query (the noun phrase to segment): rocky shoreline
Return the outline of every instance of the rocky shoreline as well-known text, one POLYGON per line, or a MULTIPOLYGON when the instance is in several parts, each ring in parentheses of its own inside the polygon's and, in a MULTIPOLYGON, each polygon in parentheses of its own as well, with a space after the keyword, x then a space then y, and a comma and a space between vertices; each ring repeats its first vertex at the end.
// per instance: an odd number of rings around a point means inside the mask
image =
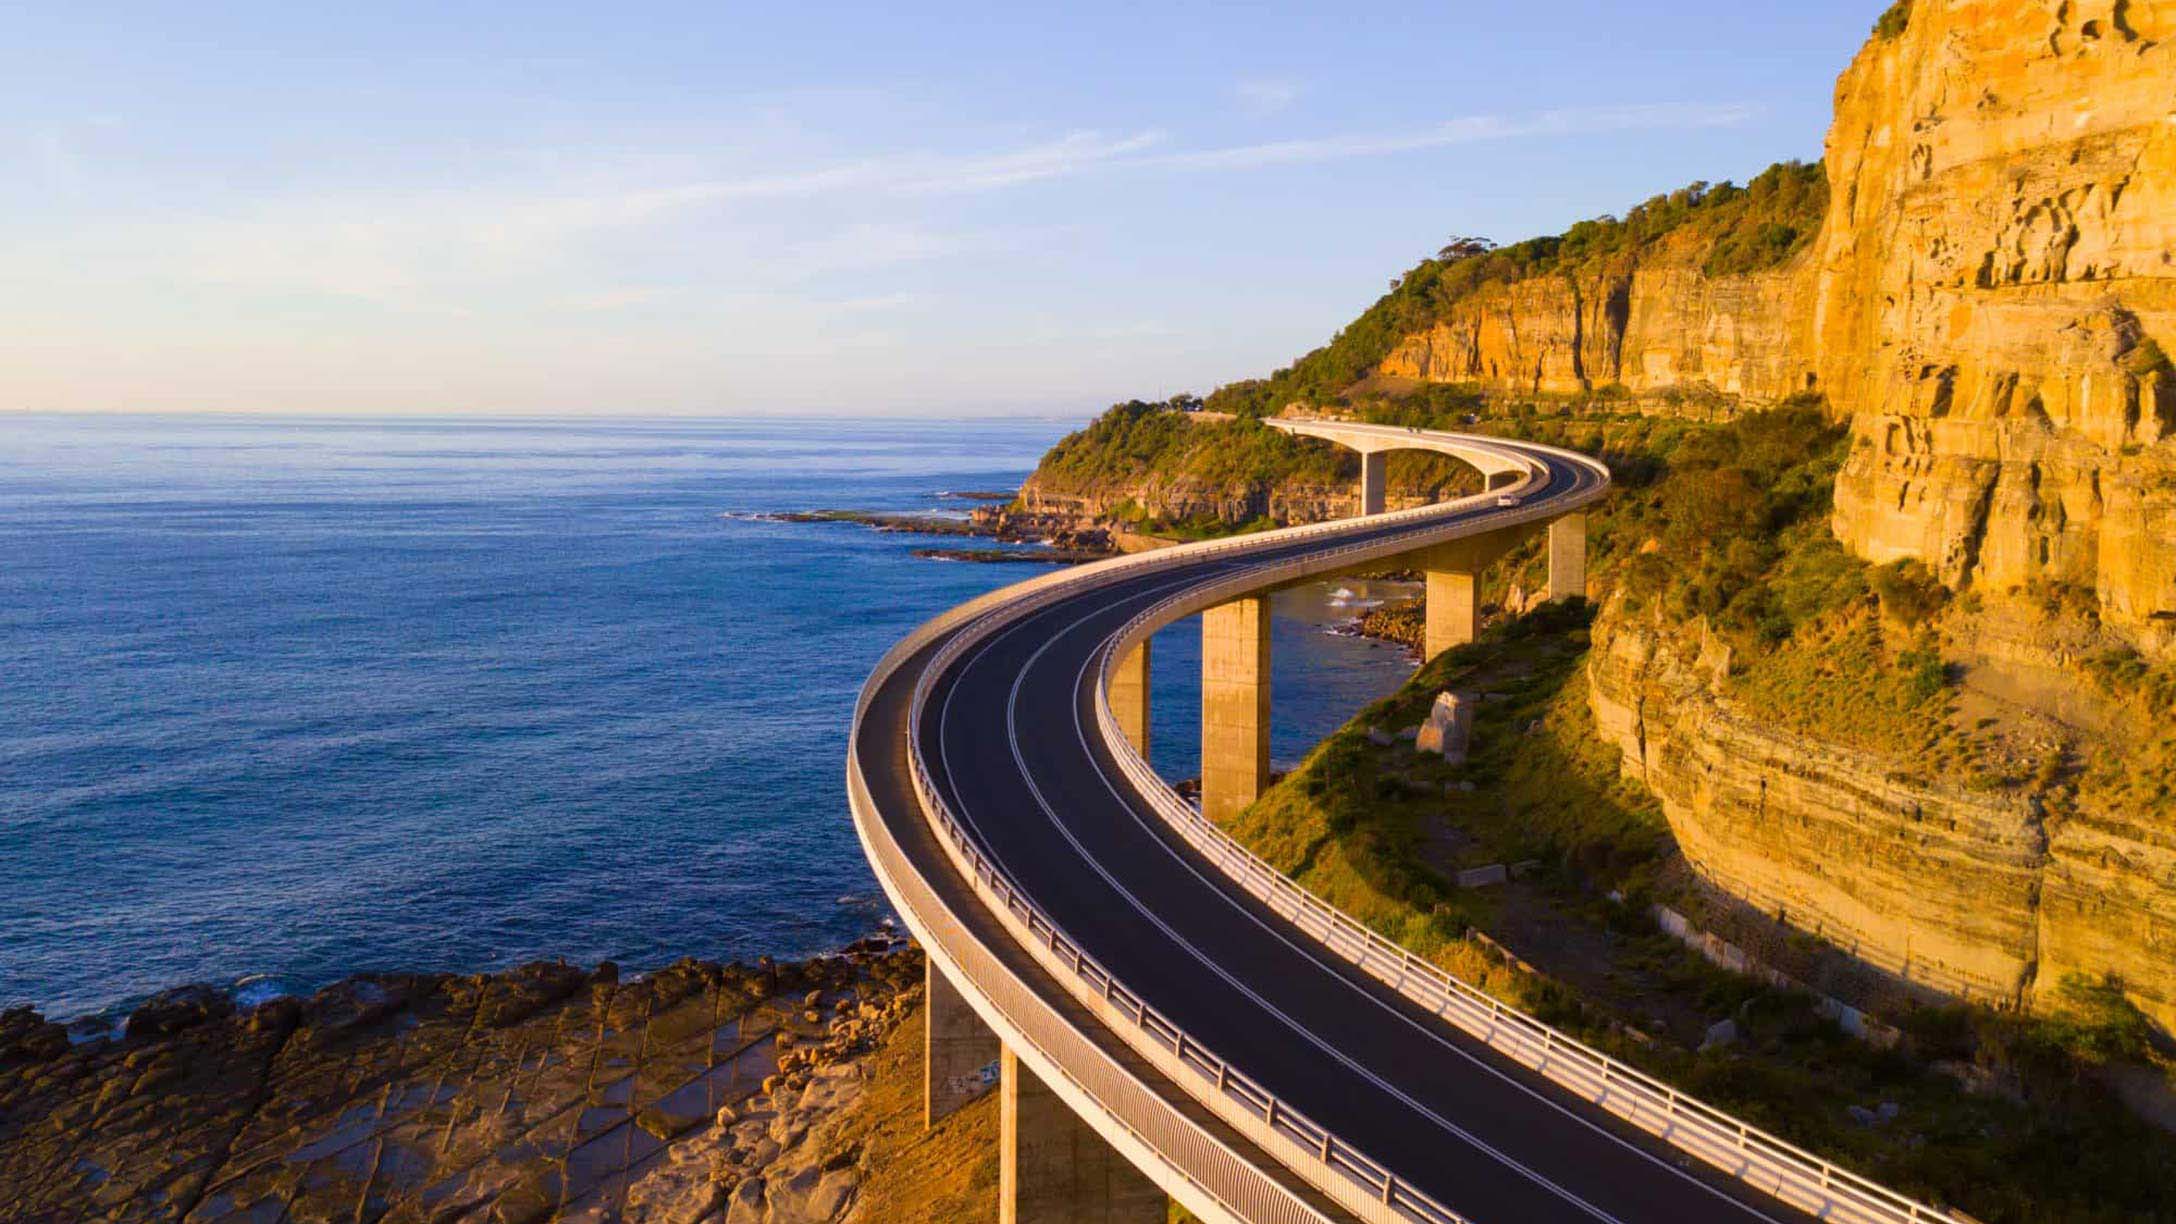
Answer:
POLYGON ((1009 494, 975 492, 947 494, 953 498, 998 502, 1004 504, 979 506, 963 518, 937 514, 833 509, 777 513, 766 517, 789 523, 853 523, 884 532, 989 540, 1014 547, 931 547, 912 550, 917 558, 980 563, 1039 563, 1078 564, 1118 555, 1121 550, 1106 529, 1068 517, 1028 513, 1013 508, 1009 494))
POLYGON ((543 961, 495 974, 362 974, 302 996, 239 1007, 227 993, 201 986, 165 992, 135 1009, 120 1033, 81 1041, 28 1007, 0 1013, 0 1218, 12 1220, 543 1219, 784 1221, 906 1217, 857 1215, 867 1181, 886 1176, 887 1155, 865 1140, 872 1059, 918 1007, 924 968, 919 950, 888 936, 805 961, 720 964, 687 959, 643 976, 543 961))

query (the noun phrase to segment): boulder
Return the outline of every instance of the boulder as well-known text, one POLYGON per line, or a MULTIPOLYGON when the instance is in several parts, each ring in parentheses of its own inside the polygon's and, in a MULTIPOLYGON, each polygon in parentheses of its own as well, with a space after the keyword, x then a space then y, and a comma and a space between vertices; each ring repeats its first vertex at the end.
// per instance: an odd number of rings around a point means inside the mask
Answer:
POLYGON ((69 1047, 67 1032, 62 1026, 47 1020, 33 1008, 23 1006, 0 1011, 0 1066, 42 1061, 66 1053, 69 1047))
POLYGON ((1476 697, 1470 693, 1443 692, 1438 694, 1427 719, 1420 727, 1415 742, 1415 751, 1439 753, 1450 764, 1462 764, 1468 756, 1476 697))
POLYGON ((135 1009, 128 1018, 126 1033, 131 1040, 169 1036, 212 1020, 226 1018, 234 1013, 234 1004, 226 992, 205 984, 191 984, 159 993, 135 1009))
POLYGON ((1712 1025, 1707 1029, 1700 1049, 1704 1051, 1737 1043, 1740 1037, 1738 1026, 1734 1019, 1727 1018, 1712 1025))

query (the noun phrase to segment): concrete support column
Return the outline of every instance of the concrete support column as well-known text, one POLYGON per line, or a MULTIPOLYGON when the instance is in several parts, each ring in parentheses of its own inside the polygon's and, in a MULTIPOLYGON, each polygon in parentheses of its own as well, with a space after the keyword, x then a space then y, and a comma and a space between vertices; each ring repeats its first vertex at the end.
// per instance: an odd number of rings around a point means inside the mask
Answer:
POLYGON ((997 1084, 1002 1044, 933 962, 925 962, 925 1126, 931 1126, 985 1092, 997 1084))
POLYGON ((1426 573, 1424 651, 1424 661, 1432 660, 1448 649, 1474 641, 1478 626, 1477 599, 1478 575, 1470 571, 1428 569, 1426 573))
POLYGON ((1219 823, 1245 809, 1269 784, 1270 660, 1270 602, 1268 596, 1251 596, 1207 609, 1202 616, 1202 798, 1204 815, 1219 823))
POLYGON ((1388 452, 1362 452, 1360 456, 1362 466, 1361 487, 1362 514, 1367 515, 1382 514, 1386 509, 1388 452))
POLYGON ((1586 596, 1586 516, 1582 513, 1572 513, 1554 520, 1549 524, 1548 596, 1553 601, 1586 596))
POLYGON ((1128 741, 1145 759, 1149 750, 1151 641, 1145 640, 1119 658, 1112 675, 1108 698, 1113 714, 1128 741))
POLYGON ((1000 1183, 1000 1224, 1165 1224, 1168 1208, 1166 1194, 1082 1121, 1007 1048, 1002 1056, 1000 1183))

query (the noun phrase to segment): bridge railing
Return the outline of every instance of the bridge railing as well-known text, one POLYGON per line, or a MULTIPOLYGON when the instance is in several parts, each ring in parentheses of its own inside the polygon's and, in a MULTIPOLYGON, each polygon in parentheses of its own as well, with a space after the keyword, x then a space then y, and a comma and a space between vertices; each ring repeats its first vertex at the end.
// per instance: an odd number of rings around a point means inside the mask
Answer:
POLYGON ((1171 596, 1137 615, 1105 644, 1094 701, 1098 731, 1125 776, 1162 819, 1236 884, 1333 953, 1442 1019, 1553 1082, 1731 1176, 1822 1218, 1884 1224, 1952 1224, 1967 1217, 1917 1201, 1766 1132, 1552 1028, 1400 946, 1294 882, 1230 836, 1163 781, 1120 729, 1108 698, 1113 671, 1124 654, 1179 617, 1290 577, 1291 563, 1271 563, 1171 596))

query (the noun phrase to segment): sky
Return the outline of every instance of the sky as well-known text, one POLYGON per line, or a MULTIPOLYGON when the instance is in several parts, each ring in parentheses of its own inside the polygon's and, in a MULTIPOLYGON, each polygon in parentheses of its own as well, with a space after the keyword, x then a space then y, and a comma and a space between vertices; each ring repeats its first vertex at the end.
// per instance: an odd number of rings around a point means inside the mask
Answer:
POLYGON ((1776 159, 1818 157, 1834 82, 1886 0, 1350 4, 480 4, 37 4, 0 15, 0 411, 236 411, 286 413, 1068 415, 1267 373, 1322 341, 1453 234, 1515 241, 1699 180, 1745 179, 1776 159))

